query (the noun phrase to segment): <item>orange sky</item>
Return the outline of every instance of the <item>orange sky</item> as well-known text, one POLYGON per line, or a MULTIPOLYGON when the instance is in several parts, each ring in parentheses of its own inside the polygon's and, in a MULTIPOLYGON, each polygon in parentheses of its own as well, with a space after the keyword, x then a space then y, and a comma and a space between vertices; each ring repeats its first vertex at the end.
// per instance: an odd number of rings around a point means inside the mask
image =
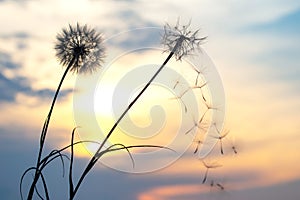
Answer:
MULTIPOLYGON (((127 152, 113 153, 104 157, 102 163, 112 169, 134 173, 128 175, 125 184, 136 176, 143 177, 143 183, 149 182, 153 184, 136 191, 127 190, 140 200, 185 198, 190 199, 211 194, 211 190, 220 192, 218 186, 210 187, 211 181, 222 184, 229 193, 236 199, 245 192, 245 198, 251 196, 252 189, 281 187, 286 192, 292 182, 298 183, 300 179, 300 157, 298 152, 300 144, 300 132, 299 57, 299 29, 293 25, 299 18, 299 3, 292 1, 285 3, 267 1, 259 3, 238 3, 225 5, 215 1, 203 1, 183 4, 178 1, 161 3, 131 2, 76 1, 72 4, 68 1, 62 2, 57 0, 52 3, 31 1, 23 4, 17 2, 5 1, 0 3, 0 25, 5 28, 0 31, 0 63, 1 75, 0 86, 2 90, 0 97, 0 127, 3 147, 7 140, 12 141, 9 146, 29 145, 32 149, 38 149, 31 143, 38 144, 39 133, 51 101, 48 96, 33 95, 35 91, 46 89, 54 90, 64 70, 57 61, 53 47, 56 33, 64 26, 75 21, 88 22, 99 30, 104 31, 108 52, 105 68, 96 74, 80 77, 69 73, 62 89, 76 89, 58 100, 54 110, 47 139, 47 148, 61 147, 69 143, 71 130, 76 126, 81 126, 77 131, 76 139, 102 139, 99 129, 107 133, 114 122, 112 108, 118 111, 124 109, 117 107, 129 102, 141 87, 129 88, 134 83, 134 79, 119 87, 125 90, 123 99, 118 99, 113 106, 112 99, 117 85, 122 78, 136 69, 160 64, 168 54, 161 54, 162 46, 158 45, 160 36, 146 35, 150 29, 132 31, 133 28, 160 27, 167 21, 173 23, 179 13, 183 15, 183 20, 192 18, 192 27, 201 28, 200 33, 209 36, 203 48, 215 65, 202 68, 202 63, 196 63, 203 71, 203 84, 208 76, 220 76, 224 90, 226 101, 208 95, 217 91, 208 91, 215 83, 210 78, 205 95, 208 100, 215 100, 225 114, 224 128, 231 132, 222 140, 225 154, 220 154, 220 143, 216 144, 205 160, 220 163, 222 167, 209 170, 207 183, 201 184, 206 170, 197 155, 192 154, 196 147, 195 133, 184 134, 193 124, 193 117, 199 120, 205 108, 202 101, 197 110, 190 109, 186 115, 182 101, 170 99, 186 89, 184 84, 178 85, 176 93, 171 89, 179 77, 170 75, 172 69, 192 85, 195 80, 195 74, 191 68, 187 69, 187 63, 173 60, 165 70, 155 87, 151 87, 129 113, 134 123, 134 130, 145 130, 144 136, 138 132, 132 133, 128 130, 133 127, 125 123, 112 136, 110 143, 143 144, 154 144, 172 147, 176 153, 163 150, 155 153, 155 149, 133 150, 132 154, 136 159, 136 168, 133 169, 127 152), (151 135, 146 127, 161 123, 163 127, 151 135), (7 100, 5 95, 11 92, 14 98, 7 100), (238 154, 232 152, 232 144, 236 147, 238 154), (25 32, 28 36, 16 37, 25 32), (107 9, 102 9, 101 4, 105 4, 107 9), (147 48, 137 52, 136 48, 147 48), (251 14, 245 14, 246 7, 251 14), (148 13, 141 12, 147 7, 148 13), (163 81, 169 86, 161 86, 163 81), (20 89, 15 91, 16 83, 20 89), (9 66, 10 61, 15 67, 9 66)), ((79 145, 76 154, 78 160, 90 157, 85 147, 79 145)), ((182 98, 190 104, 194 103, 192 94, 182 98)), ((14 153, 2 148, 2 153, 21 156, 20 152, 14 153)), ((212 129, 207 141, 213 141, 212 137, 217 131, 212 129)), ((140 75, 146 81, 151 77, 145 72, 140 75)), ((300 192, 292 190, 292 194, 298 197, 300 192)), ((3 171, 12 171, 8 165, 3 171)), ((220 120, 218 127, 223 126, 220 120)), ((97 170, 103 169, 98 165, 97 170)), ((274 189, 273 194, 279 191, 274 189)))

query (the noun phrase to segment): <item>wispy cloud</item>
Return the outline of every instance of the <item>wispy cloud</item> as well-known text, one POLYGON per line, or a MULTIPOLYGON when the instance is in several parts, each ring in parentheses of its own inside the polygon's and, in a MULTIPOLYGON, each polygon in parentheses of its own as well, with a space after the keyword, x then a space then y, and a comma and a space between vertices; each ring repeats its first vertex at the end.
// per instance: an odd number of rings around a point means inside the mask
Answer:
MULTIPOLYGON (((227 118, 230 123, 231 132, 237 139, 238 153, 234 159, 226 157, 220 173, 216 171, 216 178, 223 172, 232 178, 228 181, 241 191, 234 191, 232 199, 275 199, 286 193, 285 199, 292 199, 299 194, 298 190, 300 173, 296 172, 300 162, 297 156, 299 142, 299 91, 299 45, 299 13, 300 3, 296 0, 287 0, 241 1, 231 0, 226 3, 214 0, 166 1, 156 2, 144 0, 138 1, 91 1, 87 0, 47 1, 7 1, 0 1, 0 27, 6 27, 0 30, 0 96, 1 112, 0 147, 1 157, 6 159, 0 170, 1 178, 9 174, 15 174, 12 178, 0 184, 0 192, 3 198, 17 199, 15 188, 22 170, 34 162, 29 154, 33 155, 38 141, 33 145, 32 138, 37 137, 47 104, 48 97, 52 95, 62 70, 55 58, 54 41, 57 31, 69 23, 88 23, 103 31, 106 38, 123 31, 150 26, 159 27, 167 21, 173 24, 179 16, 184 21, 192 20, 192 24, 208 37, 208 41, 203 47, 213 59, 222 78, 227 98, 227 118), (33 103, 27 104, 31 99, 33 103)), ((175 198, 172 191, 177 192, 178 196, 193 199, 201 198, 202 187, 201 182, 204 169, 197 160, 191 165, 186 165, 194 159, 186 156, 182 162, 177 163, 160 172, 146 176, 131 176, 99 167, 87 181, 87 191, 96 198, 100 193, 108 199, 133 199, 139 197, 144 200, 153 198, 160 199, 175 198), (114 194, 110 189, 114 187, 120 192, 114 194), (107 186, 103 184, 102 180, 107 180, 107 186), (99 185, 96 190, 94 185, 99 185)), ((63 103, 57 105, 62 111, 54 114, 55 125, 50 135, 49 146, 53 144, 63 145, 70 138, 68 129, 74 126, 71 114, 67 115, 72 106, 70 95, 76 76, 69 76, 62 96, 68 97, 63 103)), ((118 40, 112 40, 107 46, 121 50, 158 44, 152 31, 147 34, 129 35, 118 40)), ((55 187, 56 180, 52 177, 50 181, 55 187)), ((115 156, 121 162, 127 158, 115 156)), ((135 58, 147 59, 138 54, 135 58)), ((58 188, 57 197, 63 194, 58 188)), ((85 166, 81 159, 78 166, 85 166)), ((84 193, 81 197, 86 197, 90 194, 84 193)), ((49 174, 58 174, 54 170, 49 174)), ((130 64, 127 60, 123 65, 130 64)), ((229 144, 226 139, 223 144, 229 144)))

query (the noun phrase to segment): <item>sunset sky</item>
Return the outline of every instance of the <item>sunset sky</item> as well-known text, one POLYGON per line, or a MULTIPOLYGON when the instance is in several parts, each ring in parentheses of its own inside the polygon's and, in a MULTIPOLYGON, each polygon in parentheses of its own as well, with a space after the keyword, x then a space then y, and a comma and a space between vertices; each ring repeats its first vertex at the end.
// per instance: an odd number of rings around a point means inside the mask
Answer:
MULTIPOLYGON (((217 89, 204 93, 213 95, 225 116, 224 129, 231 131, 223 140, 224 156, 220 152, 220 142, 216 144, 204 161, 222 166, 209 170, 207 182, 202 184, 206 169, 203 163, 193 152, 197 145, 192 134, 183 134, 194 123, 186 124, 184 119, 175 119, 178 113, 192 121, 193 117, 199 119, 201 115, 196 109, 185 115, 182 102, 171 100, 175 93, 169 90, 175 82, 178 74, 192 82, 196 79, 191 71, 183 69, 187 62, 172 60, 169 64, 174 68, 167 68, 157 80, 159 84, 150 88, 130 114, 137 127, 146 127, 152 123, 155 133, 145 131, 142 135, 127 135, 121 132, 129 133, 126 118, 109 142, 129 144, 155 144, 171 147, 177 153, 161 150, 157 152, 146 149, 155 155, 147 154, 140 149, 133 152, 137 167, 133 169, 127 152, 120 152, 105 156, 86 178, 76 199, 166 200, 233 199, 295 200, 300 198, 300 68, 300 2, 295 0, 227 1, 208 0, 164 1, 130 0, 39 0, 1 0, 0 5, 0 153, 1 157, 0 174, 0 199, 20 199, 19 184, 22 173, 36 162, 40 132, 58 83, 64 71, 55 55, 56 34, 69 24, 87 24, 104 34, 107 55, 103 69, 92 75, 78 75, 70 73, 65 80, 52 117, 46 143, 46 153, 69 144, 72 128, 80 126, 76 139, 102 140, 104 135, 98 135, 100 129, 105 134, 113 124, 113 116, 126 105, 141 88, 130 88, 131 82, 121 82, 122 77, 128 72, 141 74, 131 81, 147 81, 155 71, 148 65, 160 65, 167 55, 160 44, 160 34, 165 23, 175 25, 178 18, 185 24, 191 19, 191 30, 200 29, 199 36, 209 36, 202 46, 205 55, 212 60, 197 64, 204 69, 204 79, 208 80, 208 86, 217 89), (167 131, 160 133, 155 124, 163 125, 167 131), (134 66, 140 66, 144 73, 134 72, 134 66), (161 105, 166 115, 160 114, 161 109, 152 105, 161 105), (167 134, 176 130, 182 130, 176 134, 167 134), (221 99, 224 91, 226 101, 221 99), (233 150, 233 145, 237 151, 236 155, 233 150), (164 83, 169 86, 160 87, 164 83), (116 87, 121 93, 115 92, 116 87)), ((52 199, 66 199, 68 194, 67 177, 62 178, 62 167, 60 161, 55 161, 46 168, 45 174, 52 199)), ((74 174, 75 182, 86 165, 90 156, 85 147, 77 146, 74 174)), ((27 194, 31 174, 24 179, 23 192, 27 194)), ((185 101, 193 105, 193 96, 187 96, 185 101)), ((86 148, 93 151, 95 146, 91 145, 86 148)))

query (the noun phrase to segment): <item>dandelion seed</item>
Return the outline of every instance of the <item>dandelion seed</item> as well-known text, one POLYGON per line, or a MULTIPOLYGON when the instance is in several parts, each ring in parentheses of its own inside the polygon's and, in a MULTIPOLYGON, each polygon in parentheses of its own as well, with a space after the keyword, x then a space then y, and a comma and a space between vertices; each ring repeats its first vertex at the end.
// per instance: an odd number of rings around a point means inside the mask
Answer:
POLYGON ((207 82, 203 83, 203 84, 199 86, 196 85, 190 88, 195 89, 200 89, 201 95, 204 102, 206 105, 206 99, 203 93, 202 88, 207 85, 207 82))
POLYGON ((225 131, 225 133, 221 134, 221 133, 218 129, 215 123, 214 125, 217 131, 218 135, 219 136, 213 136, 214 138, 219 140, 220 142, 220 146, 221 154, 224 154, 223 148, 223 144, 222 139, 226 137, 229 133, 229 131, 225 131))
POLYGON ((209 169, 212 169, 217 168, 223 166, 215 163, 207 164, 209 163, 207 163, 202 160, 203 165, 206 167, 206 171, 202 182, 204 184, 206 182, 208 174, 209 169))
MULTIPOLYGON (((199 123, 199 122, 196 121, 194 117, 193 116, 193 121, 194 123, 192 127, 187 131, 185 133, 186 135, 192 131, 196 128, 196 130, 201 129, 202 129, 203 131, 204 127, 201 127, 199 123)), ((197 131, 196 132, 197 134, 197 131)))
POLYGON ((213 180, 212 180, 210 184, 211 189, 215 184, 213 180))
POLYGON ((187 113, 187 107, 183 100, 182 101, 182 97, 191 89, 189 88, 184 91, 178 96, 171 98, 169 99, 179 99, 183 105, 184 107, 185 113, 187 113))
POLYGON ((175 80, 175 85, 174 83, 173 89, 175 89, 180 83, 180 77, 175 80))
POLYGON ((225 188, 221 183, 217 183, 216 185, 220 190, 224 190, 225 188))
POLYGON ((194 89, 201 89, 208 84, 206 82, 202 84, 203 85, 197 86, 197 85, 190 88, 194 89))
POLYGON ((199 78, 202 73, 203 75, 204 70, 206 70, 206 67, 205 67, 201 70, 200 70, 194 66, 192 65, 193 72, 194 70, 197 74, 195 81, 195 86, 199 85, 198 84, 199 78))
POLYGON ((179 83, 179 80, 177 80, 173 87, 174 90, 179 83))
POLYGON ((195 155, 198 151, 200 144, 202 144, 204 143, 200 140, 195 141, 197 144, 195 151, 194 149, 194 153, 195 155))
POLYGON ((224 191, 225 189, 225 187, 222 183, 214 181, 215 180, 211 180, 210 185, 209 183, 210 187, 210 191, 212 192, 212 189, 216 188, 217 189, 220 191, 224 191))
POLYGON ((105 49, 103 45, 103 39, 101 35, 94 30, 96 29, 90 29, 87 25, 81 26, 77 22, 77 26, 73 26, 69 25, 68 29, 63 29, 61 33, 57 35, 57 43, 55 47, 56 51, 56 55, 60 61, 63 66, 69 66, 71 71, 75 73, 80 73, 93 72, 102 65, 103 59, 105 56, 105 49))
POLYGON ((232 149, 235 154, 237 154, 238 153, 235 146, 233 144, 232 149))
POLYGON ((201 93, 203 101, 206 102, 207 101, 204 95, 202 90, 201 89, 201 93))
POLYGON ((176 25, 175 27, 171 27, 168 23, 164 26, 164 33, 162 41, 163 44, 166 48, 165 52, 168 51, 173 52, 177 60, 181 60, 183 56, 190 54, 193 51, 197 48, 201 47, 200 46, 207 37, 198 37, 198 35, 199 29, 193 32, 189 30, 190 26, 190 22, 186 25, 180 25, 178 20, 176 25))
MULTIPOLYGON (((200 124, 204 121, 206 114, 207 116, 208 111, 213 110, 218 110, 218 108, 216 108, 210 105, 205 101, 204 100, 205 105, 207 108, 203 114, 199 121, 199 125, 200 124)), ((204 97, 203 95, 202 97, 204 97)))
POLYGON ((193 119, 194 120, 194 124, 193 125, 189 130, 184 133, 187 134, 194 130, 194 129, 199 127, 198 123, 193 119))
POLYGON ((231 144, 231 148, 234 153, 234 154, 238 154, 237 147, 235 143, 235 138, 233 138, 230 140, 231 144))

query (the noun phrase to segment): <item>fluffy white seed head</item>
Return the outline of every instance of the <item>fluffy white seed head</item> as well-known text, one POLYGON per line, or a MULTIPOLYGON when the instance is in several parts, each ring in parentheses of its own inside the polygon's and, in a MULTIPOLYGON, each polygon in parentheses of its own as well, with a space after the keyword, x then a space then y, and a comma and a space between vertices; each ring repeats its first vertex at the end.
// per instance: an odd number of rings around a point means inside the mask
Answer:
POLYGON ((67 66, 71 64, 70 71, 77 73, 83 73, 92 72, 102 66, 103 60, 105 56, 105 49, 103 45, 103 39, 102 35, 96 32, 95 29, 88 28, 87 25, 81 26, 78 24, 75 26, 68 25, 70 27, 62 29, 64 30, 56 36, 57 42, 55 46, 56 51, 56 55, 60 62, 63 66, 67 66))

